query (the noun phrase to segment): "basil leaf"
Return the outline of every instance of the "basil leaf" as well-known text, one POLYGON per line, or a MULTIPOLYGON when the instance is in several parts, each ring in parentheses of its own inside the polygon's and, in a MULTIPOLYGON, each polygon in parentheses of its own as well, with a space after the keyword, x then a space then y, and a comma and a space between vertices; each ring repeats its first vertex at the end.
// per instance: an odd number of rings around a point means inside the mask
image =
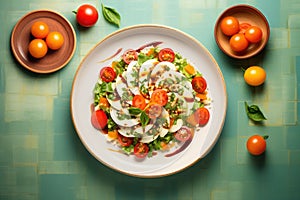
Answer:
POLYGON ((143 111, 141 109, 133 107, 130 107, 129 109, 129 113, 132 115, 138 115, 143 111))
POLYGON ((141 114, 140 119, 142 126, 144 127, 149 123, 150 119, 147 114, 143 111, 141 114))
POLYGON ((113 8, 107 7, 102 4, 101 3, 102 7, 102 13, 104 17, 109 23, 117 25, 118 27, 120 26, 120 22, 121 18, 119 13, 113 8))
POLYGON ((266 119, 259 107, 257 105, 253 105, 249 106, 246 101, 245 104, 245 108, 248 118, 249 118, 254 121, 258 122, 263 120, 267 120, 266 119))

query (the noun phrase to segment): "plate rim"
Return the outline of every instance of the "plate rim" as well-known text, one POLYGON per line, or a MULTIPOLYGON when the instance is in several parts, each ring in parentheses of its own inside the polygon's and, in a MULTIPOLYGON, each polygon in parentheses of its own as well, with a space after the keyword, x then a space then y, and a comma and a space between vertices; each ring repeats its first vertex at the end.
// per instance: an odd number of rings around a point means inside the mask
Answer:
POLYGON ((70 109, 72 121, 77 135, 80 137, 81 142, 91 155, 98 161, 107 167, 117 172, 134 177, 143 178, 157 178, 169 176, 183 171, 190 167, 194 165, 207 155, 214 147, 219 139, 223 129, 225 122, 227 111, 228 97, 227 93, 226 84, 223 74, 216 60, 204 45, 199 41, 192 36, 176 28, 164 25, 156 24, 136 24, 138 25, 133 25, 125 27, 109 34, 98 42, 89 50, 81 61, 77 68, 73 78, 72 86, 70 96, 70 109), (129 172, 123 171, 100 159, 98 157, 89 147, 87 143, 83 141, 82 137, 79 133, 75 121, 74 117, 73 104, 73 95, 76 81, 79 73, 83 65, 88 57, 97 47, 99 45, 114 36, 132 29, 136 29, 137 28, 161 28, 177 32, 187 38, 191 40, 204 50, 206 54, 214 64, 223 84, 221 85, 225 95, 223 104, 224 106, 224 116, 221 121, 217 135, 212 142, 209 148, 206 149, 203 154, 193 161, 183 167, 173 171, 166 173, 153 175, 149 175, 141 173, 140 174, 136 174, 129 172))
POLYGON ((14 26, 14 27, 11 32, 10 43, 11 49, 15 58, 18 62, 20 64, 25 68, 32 72, 43 74, 46 74, 55 72, 61 69, 67 65, 73 57, 76 50, 77 42, 76 33, 73 26, 67 18, 58 12, 50 9, 35 9, 37 10, 33 10, 25 14, 18 20, 14 26), (17 50, 15 48, 14 44, 15 32, 18 27, 22 22, 25 18, 33 14, 39 13, 42 12, 46 12, 51 13, 58 16, 64 20, 68 25, 71 30, 72 34, 72 37, 74 41, 74 44, 70 55, 66 61, 62 64, 58 66, 48 70, 39 70, 35 69, 30 66, 25 64, 19 57, 17 54, 17 50))

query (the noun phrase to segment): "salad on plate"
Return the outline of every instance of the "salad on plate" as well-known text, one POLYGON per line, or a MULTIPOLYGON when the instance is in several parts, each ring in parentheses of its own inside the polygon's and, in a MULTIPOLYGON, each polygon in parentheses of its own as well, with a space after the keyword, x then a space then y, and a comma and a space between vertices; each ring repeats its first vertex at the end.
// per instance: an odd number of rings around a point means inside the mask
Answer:
MULTIPOLYGON (((170 48, 160 48, 161 42, 154 42, 136 49, 131 49, 127 50, 117 59, 112 61, 110 65, 101 67, 98 80, 95 84, 93 92, 94 96, 94 101, 91 106, 91 122, 94 127, 103 133, 109 142, 120 147, 118 152, 136 156, 136 158, 141 159, 154 156, 159 153, 164 153, 164 157, 170 157, 181 152, 188 147, 193 138, 194 134, 200 134, 194 130, 203 127, 208 123, 210 116, 210 112, 208 106, 211 102, 205 77, 197 70, 197 67, 179 53, 170 48)), ((119 49, 110 59, 120 53, 123 49, 119 49)))

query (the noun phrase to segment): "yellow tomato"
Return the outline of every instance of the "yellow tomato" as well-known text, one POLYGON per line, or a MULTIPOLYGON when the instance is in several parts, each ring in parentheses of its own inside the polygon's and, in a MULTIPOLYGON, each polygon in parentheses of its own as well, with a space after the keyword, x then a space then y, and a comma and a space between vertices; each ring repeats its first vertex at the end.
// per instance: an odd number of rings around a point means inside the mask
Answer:
POLYGON ((50 32, 46 38, 46 42, 49 48, 53 50, 57 50, 62 47, 63 43, 64 43, 64 39, 63 35, 59 32, 55 31, 51 32, 50 32))
POLYGON ((31 33, 35 38, 42 39, 47 37, 45 36, 47 36, 49 32, 49 28, 47 24, 41 21, 36 21, 31 27, 31 33))
POLYGON ((266 78, 266 74, 265 70, 261 67, 257 66, 252 66, 248 68, 247 68, 244 73, 244 79, 246 83, 252 86, 258 86, 264 83, 266 78))
POLYGON ((40 58, 44 57, 47 53, 48 49, 47 45, 44 40, 40 39, 34 39, 30 42, 29 47, 29 53, 35 58, 40 58))

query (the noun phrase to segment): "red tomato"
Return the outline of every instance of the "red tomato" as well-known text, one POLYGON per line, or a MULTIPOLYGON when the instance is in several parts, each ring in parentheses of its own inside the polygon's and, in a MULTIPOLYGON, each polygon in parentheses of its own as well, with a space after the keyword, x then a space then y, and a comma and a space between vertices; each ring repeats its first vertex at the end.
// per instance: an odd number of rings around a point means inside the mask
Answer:
POLYGON ((100 74, 100 78, 105 82, 112 82, 116 77, 116 73, 112 67, 105 67, 101 69, 100 74))
POLYGON ((207 108, 203 107, 199 108, 195 111, 195 113, 194 114, 196 122, 201 126, 203 126, 207 124, 209 120, 210 116, 209 110, 207 108))
POLYGON ((259 43, 257 42, 261 41, 262 37, 263 34, 261 29, 259 27, 255 26, 252 26, 248 28, 245 32, 245 37, 249 42, 254 43, 259 43))
POLYGON ((255 155, 260 155, 265 152, 266 148, 266 143, 265 139, 269 138, 267 137, 269 136, 262 137, 264 136, 256 135, 252 135, 247 141, 246 147, 250 154, 255 155))
POLYGON ((249 43, 244 34, 240 33, 233 35, 230 39, 229 43, 232 50, 236 52, 241 52, 247 49, 249 44, 249 43))
POLYGON ((91 118, 92 125, 97 129, 100 130, 105 128, 107 124, 108 120, 106 115, 104 111, 102 110, 97 110, 93 112, 91 118))
POLYGON ((130 49, 126 51, 125 51, 122 57, 125 63, 128 64, 132 61, 137 60, 138 55, 136 51, 131 49, 130 49))
POLYGON ((183 126, 174 134, 176 135, 174 135, 177 140, 183 142, 184 142, 188 140, 192 137, 192 133, 190 129, 191 128, 185 127, 187 126, 183 126))
POLYGON ((152 93, 150 101, 158 104, 162 106, 165 106, 167 104, 168 100, 168 96, 166 91, 162 89, 157 89, 152 93))
POLYGON ((157 118, 161 115, 162 111, 162 106, 156 103, 151 103, 146 107, 145 111, 149 118, 153 119, 157 118))
POLYGON ((231 36, 239 32, 239 22, 236 18, 232 16, 228 16, 228 17, 223 18, 220 25, 221 30, 225 35, 230 36, 231 36))
POLYGON ((145 106, 146 108, 146 103, 145 98, 141 95, 135 95, 133 98, 132 102, 132 106, 138 108, 142 110, 144 110, 145 106))
POLYGON ((80 6, 77 11, 74 11, 75 14, 76 12, 76 19, 78 23, 79 24, 84 27, 90 27, 97 23, 98 17, 98 13, 97 9, 93 6, 88 4, 84 4, 80 6))
POLYGON ((242 23, 239 25, 240 29, 239 33, 243 33, 243 35, 246 31, 251 25, 252 24, 246 23, 242 23))
POLYGON ((191 83, 194 90, 199 93, 203 93, 206 89, 207 88, 207 84, 206 80, 202 77, 196 76, 198 77, 194 77, 191 83))
POLYGON ((133 139, 129 137, 126 137, 120 134, 118 134, 118 140, 121 146, 127 147, 131 145, 133 143, 133 139))
POLYGON ((161 50, 160 51, 158 55, 159 62, 160 60, 161 62, 164 61, 173 62, 175 58, 175 54, 173 50, 169 48, 165 48, 161 50))
POLYGON ((134 148, 134 155, 139 158, 145 158, 147 155, 149 151, 149 149, 148 145, 147 145, 143 143, 140 142, 136 144, 134 148))

